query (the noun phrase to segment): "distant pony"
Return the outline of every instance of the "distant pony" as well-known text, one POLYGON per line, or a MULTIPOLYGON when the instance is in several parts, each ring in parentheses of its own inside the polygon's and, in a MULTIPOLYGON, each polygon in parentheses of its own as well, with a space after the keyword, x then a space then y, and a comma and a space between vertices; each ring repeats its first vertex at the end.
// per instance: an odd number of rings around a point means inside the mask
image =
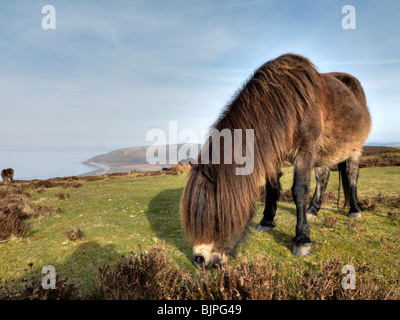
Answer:
POLYGON ((350 205, 349 218, 360 218, 362 209, 357 196, 358 164, 362 149, 371 129, 371 120, 362 86, 357 79, 347 73, 319 73, 307 58, 293 54, 286 54, 261 66, 234 96, 212 128, 218 131, 240 129, 254 129, 254 146, 243 145, 242 154, 248 148, 254 148, 254 170, 249 175, 237 175, 235 170, 241 165, 222 161, 226 154, 231 155, 235 153, 235 143, 229 151, 221 144, 221 164, 208 164, 201 161, 203 153, 213 154, 213 139, 208 139, 198 158, 198 164, 192 166, 181 201, 181 220, 185 235, 193 244, 193 256, 195 264, 199 268, 226 263, 230 255, 234 256, 238 245, 244 237, 255 212, 255 202, 260 197, 259 186, 261 176, 266 178, 266 200, 264 214, 257 231, 270 232, 276 225, 274 219, 281 190, 279 179, 281 175, 280 167, 283 161, 288 160, 294 164, 293 185, 291 189, 297 212, 297 222, 292 243, 292 254, 302 257, 310 253, 313 242, 310 238, 310 227, 307 220, 315 217, 322 204, 331 166, 338 164, 345 195, 345 202, 350 205), (311 205, 307 208, 311 171, 315 167, 316 187, 311 205))
POLYGON ((1 176, 3 180, 4 183, 8 183, 8 182, 12 183, 13 182, 14 170, 11 168, 7 168, 9 169, 3 169, 1 172, 1 176))

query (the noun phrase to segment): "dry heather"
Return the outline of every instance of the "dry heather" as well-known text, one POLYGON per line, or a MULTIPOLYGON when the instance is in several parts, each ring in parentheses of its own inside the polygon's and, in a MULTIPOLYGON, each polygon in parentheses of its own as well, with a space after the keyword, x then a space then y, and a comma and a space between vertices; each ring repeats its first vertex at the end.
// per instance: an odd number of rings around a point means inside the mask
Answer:
MULTIPOLYGON (((41 205, 38 205, 33 202, 31 192, 43 193, 45 189, 50 188, 60 187, 65 189, 70 188, 78 188, 82 186, 82 184, 74 181, 73 177, 64 179, 58 178, 46 180, 17 181, 12 184, 8 184, 5 188, 0 189, 0 241, 6 241, 12 236, 18 236, 22 237, 26 235, 29 228, 28 224, 22 221, 29 217, 31 218, 49 215, 55 213, 62 213, 61 208, 56 209, 41 205)), ((61 200, 69 198, 69 195, 65 195, 60 193, 55 195, 61 200)))
POLYGON ((186 164, 178 163, 179 164, 175 164, 171 169, 171 174, 177 175, 180 174, 184 174, 189 172, 191 168, 191 166, 190 164, 186 164))
POLYGON ((71 195, 62 193, 58 193, 54 195, 56 196, 55 197, 59 199, 59 200, 63 200, 68 199, 71 197, 69 196, 71 195))
POLYGON ((21 237, 25 236, 29 228, 27 224, 22 221, 27 218, 27 214, 16 204, 13 204, 9 206, 0 206, 0 241, 4 241, 8 239, 12 236, 21 236, 21 237))
POLYGON ((366 159, 361 159, 360 162, 360 168, 371 167, 383 167, 400 166, 400 158, 399 156, 395 156, 393 157, 385 157, 366 159))
POLYGON ((282 299, 332 300, 343 299, 377 300, 384 299, 400 299, 400 279, 395 277, 383 278, 380 274, 380 270, 370 273, 375 267, 362 264, 355 266, 357 273, 357 284, 355 290, 343 290, 341 283, 344 277, 342 270, 344 263, 338 260, 332 260, 323 263, 319 271, 307 271, 293 278, 283 277, 279 271, 284 267, 290 268, 292 266, 276 265, 271 265, 266 258, 260 258, 256 261, 244 262, 235 267, 224 267, 214 272, 204 271, 201 277, 195 277, 187 271, 172 266, 166 259, 165 250, 158 248, 153 248, 146 253, 132 254, 130 258, 123 257, 115 267, 105 266, 99 269, 100 289, 96 292, 95 297, 101 299, 170 299, 179 300, 183 299, 198 300, 249 300, 282 299))
POLYGON ((26 201, 30 201, 29 194, 27 193, 21 188, 14 185, 10 185, 5 189, 0 189, 0 241, 4 241, 8 240, 12 236, 20 236, 22 237, 26 235, 29 227, 24 221, 28 216, 26 212, 26 201))
MULTIPOLYGON (((18 280, 6 280, 4 284, 0 285, 0 300, 77 300, 82 299, 78 285, 72 279, 60 277, 57 277, 56 289, 52 290, 47 290, 42 288, 42 284, 43 274, 38 272, 34 272, 30 269, 25 271, 27 275, 23 278, 18 280)), ((28 265, 32 268, 32 263, 28 265)))
POLYGON ((0 288, 0 299, 83 299, 124 300, 128 299, 177 300, 278 300, 284 299, 309 300, 367 300, 400 299, 400 279, 396 277, 381 277, 381 270, 375 270, 374 266, 361 263, 355 266, 357 274, 356 283, 356 289, 344 290, 341 285, 344 275, 342 271, 344 263, 338 260, 332 260, 322 263, 318 270, 306 271, 296 275, 294 266, 282 264, 276 265, 269 264, 265 257, 255 261, 243 262, 235 267, 226 267, 213 271, 205 271, 199 276, 194 276, 187 271, 174 266, 167 260, 164 249, 158 248, 152 248, 146 253, 132 253, 130 257, 122 257, 115 266, 106 265, 98 268, 98 278, 100 285, 94 290, 86 295, 82 296, 75 282, 67 278, 57 279, 57 290, 41 290, 41 283, 42 275, 37 274, 21 280, 8 282, 0 288), (283 268, 293 268, 293 277, 282 276, 279 271, 283 268))
POLYGON ((158 173, 174 175, 187 174, 191 169, 191 165, 188 163, 180 163, 180 162, 169 168, 164 168, 159 172, 158 173))

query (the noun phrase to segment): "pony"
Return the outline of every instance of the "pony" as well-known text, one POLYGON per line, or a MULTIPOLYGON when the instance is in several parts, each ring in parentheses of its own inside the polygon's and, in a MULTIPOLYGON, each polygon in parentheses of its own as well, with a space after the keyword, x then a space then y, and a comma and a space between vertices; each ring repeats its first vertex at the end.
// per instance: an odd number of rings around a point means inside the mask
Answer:
MULTIPOLYGON (((305 256, 310 253, 313 242, 310 238, 310 228, 308 220, 315 218, 322 204, 325 190, 329 177, 330 167, 338 164, 339 171, 345 196, 345 204, 350 204, 348 218, 360 218, 363 210, 357 196, 357 186, 359 171, 358 163, 362 153, 362 149, 371 129, 371 119, 366 103, 365 93, 359 81, 350 74, 338 72, 328 73, 319 73, 313 63, 305 57, 289 53, 267 62, 258 69, 254 73, 235 94, 225 107, 211 129, 232 132, 236 129, 253 129, 254 145, 241 144, 242 151, 252 149, 254 165, 252 173, 240 175, 234 173, 241 164, 218 162, 202 162, 204 154, 214 155, 215 142, 209 137, 200 152, 196 164, 192 165, 180 202, 181 222, 186 239, 193 244, 193 259, 197 268, 208 268, 215 264, 222 265, 236 255, 238 246, 245 238, 255 211, 255 203, 260 197, 260 179, 265 176, 266 196, 265 208, 257 232, 270 232, 276 225, 274 219, 281 190, 280 180, 282 161, 293 162, 293 183, 291 190, 296 207, 297 222, 292 243, 292 253, 297 256, 305 256), (311 203, 307 208, 311 173, 314 168, 317 185, 311 203)), ((222 158, 237 152, 238 143, 228 147, 224 144, 216 153, 222 158)))
POLYGON ((11 168, 7 168, 9 169, 3 169, 1 172, 1 176, 3 180, 4 183, 8 183, 8 182, 12 183, 13 182, 14 170, 11 168))

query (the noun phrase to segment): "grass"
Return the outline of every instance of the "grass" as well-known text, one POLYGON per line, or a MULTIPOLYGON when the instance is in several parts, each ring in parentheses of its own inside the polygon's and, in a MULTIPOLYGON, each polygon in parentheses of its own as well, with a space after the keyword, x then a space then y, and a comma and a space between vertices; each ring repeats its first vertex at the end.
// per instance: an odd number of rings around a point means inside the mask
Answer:
MULTIPOLYGON (((83 186, 72 188, 53 187, 28 190, 34 204, 55 209, 50 214, 27 219, 29 229, 26 237, 12 237, 9 241, 0 243, 0 276, 2 280, 23 278, 30 263, 33 271, 40 273, 42 266, 49 264, 54 266, 59 276, 69 277, 76 281, 83 292, 89 292, 99 285, 97 277, 98 266, 117 263, 121 256, 128 256, 133 252, 164 246, 167 257, 173 265, 198 277, 203 273, 195 268, 191 260, 192 252, 182 233, 179 218, 179 201, 186 179, 186 175, 166 175, 142 177, 133 177, 124 175, 93 181, 79 181, 83 186), (68 241, 66 232, 77 227, 84 233, 84 237, 75 241, 68 241)), ((285 263, 289 267, 278 270, 289 277, 296 277, 308 270, 319 270, 325 261, 338 258, 342 263, 359 265, 365 263, 374 266, 374 272, 378 271, 384 276, 394 275, 398 278, 400 274, 400 252, 399 209, 389 201, 379 201, 380 197, 398 197, 400 192, 400 167, 362 168, 360 175, 359 190, 361 198, 369 197, 378 207, 365 211, 361 220, 348 220, 346 210, 338 209, 334 201, 326 203, 316 219, 310 223, 312 239, 315 243, 309 256, 302 258, 294 257, 290 251, 296 223, 295 206, 292 202, 280 202, 276 219, 277 227, 269 234, 253 232, 240 248, 238 257, 229 264, 234 267, 245 261, 255 260, 261 256, 272 264, 285 263)), ((291 188, 292 168, 284 168, 282 180, 283 189, 291 188)), ((336 193, 338 186, 338 172, 332 172, 327 190, 336 193)), ((260 201, 250 229, 254 230, 262 216, 263 205, 260 201)), ((311 189, 316 185, 313 179, 311 189)), ((8 187, 0 185, 0 190, 8 187)))

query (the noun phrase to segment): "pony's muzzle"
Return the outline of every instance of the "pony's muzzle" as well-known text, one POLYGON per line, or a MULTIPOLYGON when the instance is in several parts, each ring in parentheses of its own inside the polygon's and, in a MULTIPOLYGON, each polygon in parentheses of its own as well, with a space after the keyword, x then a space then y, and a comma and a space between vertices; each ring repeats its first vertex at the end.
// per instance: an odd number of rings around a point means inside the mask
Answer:
POLYGON ((200 255, 196 256, 194 256, 194 258, 195 262, 199 264, 203 264, 205 261, 204 257, 200 255))
POLYGON ((212 264, 208 263, 210 264, 207 264, 207 267, 206 266, 206 262, 205 258, 201 255, 195 255, 193 256, 194 262, 196 267, 200 269, 207 268, 211 266, 208 266, 212 264))
POLYGON ((203 256, 199 255, 194 255, 193 257, 195 266, 199 269, 209 269, 216 264, 219 265, 221 265, 219 260, 213 258, 209 260, 206 260, 203 256))
POLYGON ((194 255, 196 256, 193 256, 195 266, 199 269, 203 270, 205 269, 209 269, 215 265, 222 265, 219 263, 219 259, 214 259, 214 257, 210 258, 212 259, 206 260, 203 256, 199 255, 194 255))
POLYGON ((195 266, 200 269, 208 269, 214 265, 222 266, 224 264, 228 261, 228 256, 223 252, 215 251, 212 244, 201 244, 193 246, 193 257, 195 266))

